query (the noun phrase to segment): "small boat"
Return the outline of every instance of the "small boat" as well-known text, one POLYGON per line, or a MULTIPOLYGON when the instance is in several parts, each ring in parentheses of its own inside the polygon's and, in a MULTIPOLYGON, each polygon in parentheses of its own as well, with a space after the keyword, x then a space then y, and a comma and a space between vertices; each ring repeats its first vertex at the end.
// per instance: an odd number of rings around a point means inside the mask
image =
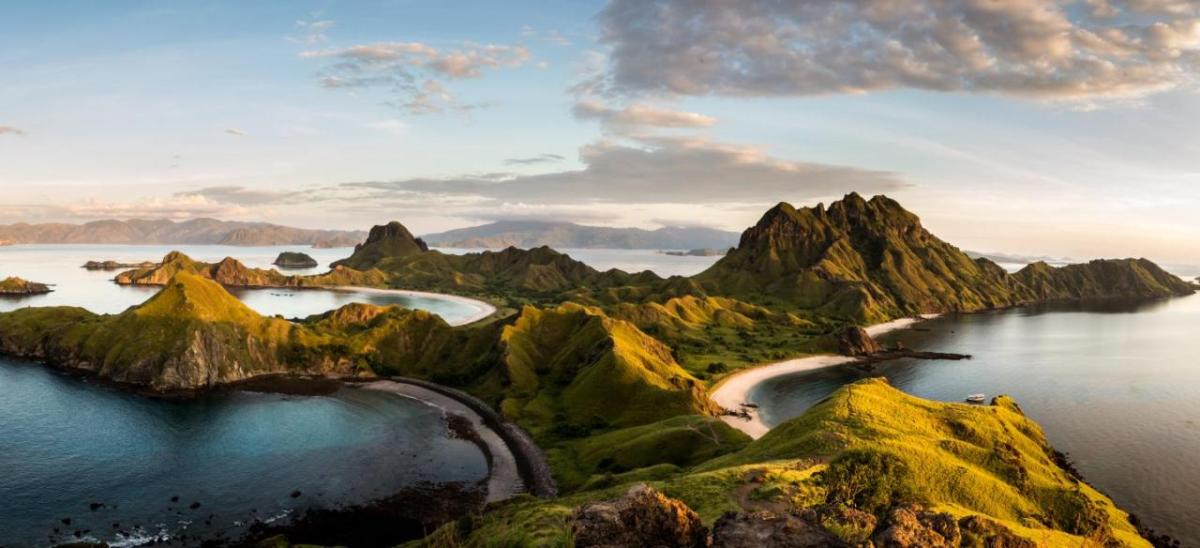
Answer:
POLYGON ((973 394, 966 397, 964 401, 971 403, 984 403, 986 399, 986 394, 973 394))

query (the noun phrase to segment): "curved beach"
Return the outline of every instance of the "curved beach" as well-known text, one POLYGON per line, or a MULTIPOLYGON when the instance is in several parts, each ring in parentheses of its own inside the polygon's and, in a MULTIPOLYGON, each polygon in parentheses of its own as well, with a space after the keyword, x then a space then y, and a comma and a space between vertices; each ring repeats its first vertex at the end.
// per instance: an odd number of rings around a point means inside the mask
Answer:
POLYGON ((454 321, 447 321, 453 326, 467 325, 488 318, 498 310, 492 305, 486 302, 456 295, 409 290, 376 288, 353 286, 339 286, 330 289, 338 291, 350 291, 367 293, 388 294, 441 300, 469 306, 476 309, 476 313, 462 319, 454 321))
MULTIPOLYGON (((816 355, 808 357, 789 360, 750 368, 736 373, 720 381, 711 391, 711 399, 726 410, 745 410, 749 417, 727 415, 722 417, 722 421, 756 439, 766 434, 770 429, 761 419, 755 408, 743 408, 743 404, 751 403, 749 396, 753 389, 766 380, 795 373, 825 368, 853 362, 856 358, 833 355, 816 355)), ((937 317, 937 314, 928 314, 917 318, 904 318, 870 326, 865 329, 870 336, 876 337, 892 331, 908 328, 920 322, 937 317)))

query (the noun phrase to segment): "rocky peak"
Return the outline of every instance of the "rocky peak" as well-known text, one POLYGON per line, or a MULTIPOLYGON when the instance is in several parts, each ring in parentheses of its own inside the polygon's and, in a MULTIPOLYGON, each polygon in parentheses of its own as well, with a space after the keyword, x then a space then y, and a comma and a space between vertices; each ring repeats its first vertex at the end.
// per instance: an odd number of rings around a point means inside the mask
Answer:
POLYGON ((411 232, 403 225, 395 220, 385 225, 376 226, 371 229, 365 242, 356 246, 353 254, 349 258, 333 263, 333 267, 344 266, 358 270, 367 270, 376 266, 384 259, 404 257, 429 251, 428 245, 422 240, 413 236, 411 232))
POLYGON ((667 546, 684 548, 708 546, 708 533, 699 516, 681 501, 667 497, 660 492, 646 485, 637 485, 629 490, 621 499, 585 504, 574 513, 572 527, 575 546, 583 547, 648 546, 667 546))

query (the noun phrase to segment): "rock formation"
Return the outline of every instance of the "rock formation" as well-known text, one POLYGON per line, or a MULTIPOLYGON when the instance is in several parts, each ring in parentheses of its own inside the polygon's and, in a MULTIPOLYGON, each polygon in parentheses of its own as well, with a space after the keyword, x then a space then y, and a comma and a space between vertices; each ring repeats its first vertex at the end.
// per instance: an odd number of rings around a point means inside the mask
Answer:
POLYGON ((666 497, 661 493, 645 485, 633 486, 621 499, 586 504, 579 508, 572 517, 574 546, 583 547, 631 547, 635 546, 656 547, 700 548, 708 547, 708 533, 697 514, 680 501, 666 497))
POLYGON ((17 277, 8 277, 0 282, 0 295, 28 295, 43 294, 52 292, 51 288, 45 284, 28 281, 17 277))

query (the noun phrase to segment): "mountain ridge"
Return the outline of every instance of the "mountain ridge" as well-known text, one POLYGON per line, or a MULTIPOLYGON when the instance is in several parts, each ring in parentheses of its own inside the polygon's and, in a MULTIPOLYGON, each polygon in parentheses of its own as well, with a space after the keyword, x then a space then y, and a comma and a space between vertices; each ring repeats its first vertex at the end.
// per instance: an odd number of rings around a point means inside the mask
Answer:
POLYGON ((727 249, 737 242, 738 233, 705 227, 668 226, 652 230, 628 227, 604 227, 583 225, 570 222, 542 221, 497 221, 487 224, 424 235, 423 239, 435 247, 500 249, 514 247, 527 249, 546 246, 556 248, 639 249, 727 249))
POLYGON ((364 238, 367 233, 360 231, 323 230, 304 229, 259 222, 225 221, 208 218, 202 218, 178 222, 167 219, 99 220, 82 224, 52 223, 33 224, 23 223, 0 225, 0 239, 17 244, 169 244, 252 246, 285 245, 309 245, 323 247, 350 247, 364 238))

